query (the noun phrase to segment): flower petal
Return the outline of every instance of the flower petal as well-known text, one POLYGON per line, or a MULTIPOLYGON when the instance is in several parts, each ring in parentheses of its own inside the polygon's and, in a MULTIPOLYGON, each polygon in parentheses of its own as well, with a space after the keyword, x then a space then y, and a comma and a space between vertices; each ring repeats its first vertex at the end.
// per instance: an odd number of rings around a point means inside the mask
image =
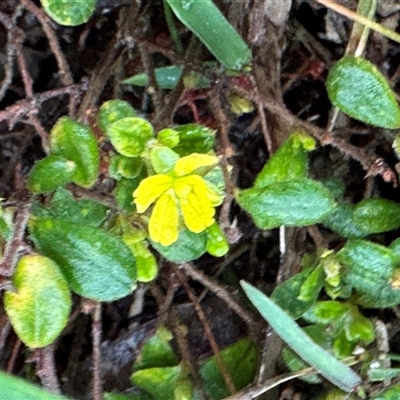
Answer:
POLYGON ((179 216, 177 200, 174 191, 170 190, 163 194, 162 194, 156 202, 149 221, 149 235, 152 240, 164 246, 168 246, 174 243, 178 239, 179 233, 178 225, 179 223, 179 216))
POLYGON ((142 213, 159 197, 169 189, 172 188, 173 178, 167 175, 162 174, 158 174, 144 179, 139 185, 137 189, 133 193, 135 203, 137 208, 137 212, 142 213))
POLYGON ((174 183, 174 189, 179 199, 182 213, 185 224, 190 231, 197 233, 203 232, 206 228, 214 223, 214 218, 215 210, 208 196, 208 189, 203 179, 199 176, 195 175, 178 178, 174 183))
POLYGON ((182 176, 187 175, 191 173, 197 169, 201 167, 210 167, 218 164, 218 158, 215 156, 197 153, 193 153, 193 154, 183 157, 178 160, 175 165, 174 170, 177 176, 182 176))

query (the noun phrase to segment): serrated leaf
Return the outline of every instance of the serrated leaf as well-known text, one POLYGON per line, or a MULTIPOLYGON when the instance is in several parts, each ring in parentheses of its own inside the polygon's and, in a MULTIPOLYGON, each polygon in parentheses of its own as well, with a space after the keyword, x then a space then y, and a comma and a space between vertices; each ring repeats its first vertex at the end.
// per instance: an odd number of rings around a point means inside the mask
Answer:
POLYGON ((189 155, 193 153, 197 153, 206 154, 213 150, 214 146, 215 138, 215 131, 207 127, 196 124, 187 124, 175 127, 174 130, 178 132, 179 138, 179 143, 174 147, 174 151, 178 153, 181 157, 189 155))
POLYGON ((305 361, 316 369, 322 375, 331 382, 346 392, 351 392, 356 391, 362 380, 355 372, 328 353, 315 343, 311 339, 296 323, 292 318, 287 315, 284 311, 265 295, 260 291, 252 286, 248 283, 242 280, 241 285, 247 296, 263 317, 283 340, 305 361))
POLYGON ((381 233, 396 229, 400 227, 400 204, 396 202, 385 199, 365 199, 358 203, 355 207, 353 216, 355 224, 360 227, 360 229, 370 233, 381 233))
POLYGON ((96 4, 96 0, 85 0, 84 2, 73 0, 40 0, 43 8, 50 17, 55 21, 61 25, 71 26, 75 26, 80 25, 87 22, 95 11, 96 4))
POLYGON ((21 341, 31 348, 39 348, 44 347, 52 343, 66 326, 71 306, 71 298, 67 283, 56 264, 49 258, 39 255, 25 255, 19 260, 13 278, 13 282, 16 292, 6 292, 4 298, 5 309, 14 329, 21 341))
POLYGON ((97 178, 99 167, 99 151, 97 142, 91 130, 84 125, 79 123, 68 117, 62 117, 57 122, 52 129, 50 135, 50 143, 52 152, 57 155, 61 156, 75 163, 76 169, 72 180, 78 185, 89 188, 94 184, 97 178))
POLYGON ((37 219, 31 220, 30 229, 33 240, 42 253, 54 260, 58 265, 72 290, 85 297, 98 301, 113 301, 131 293, 136 285, 136 267, 134 258, 128 247, 119 239, 100 229, 53 218, 37 219))
POLYGON ((92 200, 88 199, 74 199, 74 198, 71 192, 65 189, 58 189, 54 194, 51 200, 50 206, 48 209, 48 216, 74 222, 83 225, 88 225, 96 227, 100 226, 104 222, 107 217, 109 210, 107 207, 92 200))
POLYGON ((151 150, 150 154, 150 158, 151 164, 157 174, 165 174, 172 171, 175 165, 179 158, 179 155, 168 147, 160 146, 156 146, 151 150))
POLYGON ((127 117, 125 118, 119 119, 109 126, 106 132, 112 144, 118 153, 127 157, 139 157, 145 149, 148 141, 154 137, 154 133, 152 125, 149 122, 142 118, 134 117, 127 117))
POLYGON ((354 215, 355 206, 352 204, 343 203, 339 203, 333 212, 327 215, 327 217, 323 220, 323 224, 333 231, 337 233, 342 237, 351 239, 362 238, 368 235, 370 233, 364 229, 365 226, 357 224, 356 223, 354 215))
POLYGON ((334 65, 329 72, 326 85, 329 97, 333 104, 351 117, 372 125, 384 128, 393 129, 400 128, 400 110, 394 94, 391 89, 388 82, 376 66, 363 58, 349 56, 345 56, 334 65))
POLYGON ((61 156, 51 155, 37 162, 30 171, 28 179, 28 189, 35 193, 44 193, 53 191, 62 186, 72 181, 76 170, 76 166, 74 162, 68 160, 61 156))
POLYGON ((67 397, 59 396, 42 389, 38 386, 34 385, 23 380, 7 374, 3 372, 0 372, 0 397, 5 400, 20 400, 24 399, 28 400, 69 400, 67 397))
MULTIPOLYGON (((219 353, 223 360, 232 379, 235 389, 239 390, 246 386, 252 382, 256 373, 258 364, 258 356, 259 352, 256 346, 248 339, 243 339, 226 348, 219 353)), ((229 392, 227 388, 219 367, 215 355, 204 362, 200 368, 200 375, 202 379, 205 392, 210 400, 219 400, 229 396, 229 392)))
POLYGON ((253 186, 259 189, 279 181, 289 181, 306 178, 307 177, 308 163, 308 158, 307 153, 315 148, 315 140, 307 134, 300 131, 292 134, 271 157, 258 175, 253 186))
POLYGON ((300 317, 311 307, 318 297, 320 291, 316 291, 313 298, 310 298, 306 301, 299 299, 300 290, 312 272, 312 269, 308 269, 293 276, 275 288, 270 298, 293 318, 296 319, 300 317))
POLYGON ((192 0, 166 0, 177 18, 195 34, 215 57, 219 61, 227 68, 234 70, 242 70, 251 60, 251 52, 249 48, 230 23, 226 19, 220 11, 211 0, 204 0, 200 1, 192 0))
POLYGON ((164 257, 168 260, 174 262, 186 262, 194 260, 198 258, 206 252, 207 238, 206 232, 202 232, 198 234, 192 232, 187 229, 184 229, 179 232, 179 236, 176 242, 169 246, 162 246, 161 244, 151 241, 153 247, 164 257))
POLYGON ((390 284, 391 279, 395 270, 394 264, 395 260, 394 254, 391 250, 377 244, 362 240, 355 239, 348 241, 344 248, 337 254, 338 260, 347 267, 348 273, 345 279, 349 283, 361 294, 357 300, 360 305, 367 307, 376 308, 389 307, 400 304, 400 291, 392 288, 390 284))
POLYGON ((129 117, 136 117, 138 116, 136 111, 130 104, 125 101, 117 99, 113 99, 103 103, 99 110, 98 119, 98 124, 100 128, 103 132, 107 132, 110 126, 115 122, 121 119, 129 117))
POLYGON ((265 187, 260 188, 256 187, 238 192, 236 197, 240 206, 251 215, 256 225, 261 229, 272 229, 282 225, 289 226, 302 226, 311 225, 322 221, 328 214, 334 210, 336 204, 328 190, 320 183, 316 181, 308 179, 299 179, 295 181, 289 181, 277 182, 265 187))

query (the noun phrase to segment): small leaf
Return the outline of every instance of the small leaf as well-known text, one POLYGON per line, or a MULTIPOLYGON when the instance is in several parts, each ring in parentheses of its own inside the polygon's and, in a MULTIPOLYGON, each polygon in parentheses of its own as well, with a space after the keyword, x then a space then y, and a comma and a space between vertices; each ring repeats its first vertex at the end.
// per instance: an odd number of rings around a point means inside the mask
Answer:
POLYGON ((189 155, 181 158, 176 162, 174 170, 177 176, 183 176, 196 173, 196 169, 197 170, 203 167, 209 167, 214 168, 218 163, 218 158, 215 156, 197 153, 193 153, 189 155))
POLYGON ((161 145, 166 146, 170 148, 173 148, 178 145, 180 140, 179 137, 179 133, 175 130, 170 128, 166 128, 158 132, 157 136, 157 140, 161 145))
POLYGON ((314 322, 324 324, 332 323, 336 321, 336 324, 342 316, 347 312, 348 312, 349 308, 347 304, 336 301, 319 301, 310 309, 308 314, 311 318, 310 319, 314 322))
POLYGON ((207 235, 207 245, 206 249, 208 253, 216 257, 221 257, 225 255, 229 250, 229 244, 224 234, 218 224, 214 222, 215 223, 206 229, 207 235))
POLYGON ((109 173, 111 177, 117 180, 121 179, 121 177, 125 178, 132 179, 136 178, 141 173, 144 164, 143 159, 139 157, 135 158, 130 158, 115 154, 111 158, 109 168, 109 173))
POLYGON ((171 246, 163 246, 159 243, 151 242, 153 247, 165 258, 170 261, 178 263, 191 261, 197 259, 206 252, 207 238, 206 232, 202 232, 198 234, 192 232, 187 229, 184 229, 179 232, 179 238, 171 246))
POLYGON ((230 23, 226 19, 220 11, 211 0, 204 0, 200 1, 192 0, 167 0, 167 2, 178 19, 194 33, 215 57, 219 61, 227 68, 234 70, 242 70, 251 60, 251 52, 249 48, 230 23))
MULTIPOLYGON (((258 364, 258 356, 259 352, 256 346, 248 339, 243 339, 226 348, 219 353, 224 362, 228 370, 235 388, 239 390, 243 388, 252 382, 256 373, 258 364)), ((220 370, 215 356, 213 356, 205 361, 200 368, 200 373, 207 396, 210 400, 219 400, 225 398, 230 395, 220 370)))
POLYGON ((26 255, 19 260, 13 278, 13 283, 17 292, 6 292, 4 299, 5 308, 12 325, 18 336, 28 347, 35 348, 44 347, 52 343, 66 326, 71 306, 71 299, 67 283, 56 264, 48 258, 40 255, 26 255))
POLYGON ((153 280, 157 277, 158 271, 158 267, 157 260, 148 248, 145 241, 131 243, 124 233, 123 239, 124 243, 129 247, 136 260, 137 274, 137 280, 140 282, 149 282, 153 280))
MULTIPOLYGON (((378 381, 382 381, 398 377, 400 376, 400 368, 373 368, 369 370, 368 371, 368 377, 370 381, 374 382, 378 381)), ((400 394, 400 390, 396 391, 396 397, 393 397, 393 399, 397 399, 400 394)))
POLYGON ((300 131, 292 134, 279 148, 271 157, 258 175, 253 186, 257 188, 262 188, 278 181, 287 181, 307 178, 308 160, 307 153, 315 148, 315 140, 307 134, 300 131))
POLYGON ((113 193, 117 202, 118 207, 123 210, 127 212, 132 212, 136 210, 136 207, 133 201, 132 193, 137 189, 140 183, 144 177, 139 175, 139 176, 133 179, 121 178, 117 183, 113 193))
POLYGON ((367 307, 378 308, 389 307, 400 304, 400 291, 392 288, 390 282, 395 270, 394 264, 395 260, 395 255, 391 250, 379 245, 363 240, 356 239, 348 241, 344 248, 337 254, 338 260, 348 268, 348 274, 345 279, 361 294, 357 300, 358 304, 367 307))
POLYGON ((375 339, 374 326, 371 320, 362 315, 359 311, 357 307, 351 307, 345 319, 344 330, 345 328, 346 337, 349 341, 354 342, 363 341, 367 345, 371 343, 375 339))
POLYGON ((368 232, 369 233, 380 233, 390 231, 400 227, 400 204, 396 202, 385 199, 380 199, 365 199, 356 205, 354 212, 354 221, 356 225, 360 227, 360 229, 368 232))
POLYGON ((117 121, 124 118, 133 117, 138 117, 137 113, 131 105, 125 101, 117 99, 113 99, 103 103, 99 110, 98 119, 98 124, 100 128, 103 132, 107 132, 112 124, 117 121))
POLYGON ((19 378, 0 372, 0 394, 3 400, 20 400, 24 399, 28 400, 71 400, 65 397, 56 395, 40 388, 40 387, 27 382, 19 378))
POLYGON ((87 127, 79 123, 68 117, 62 117, 57 122, 52 129, 50 135, 50 143, 52 152, 74 162, 76 166, 76 168, 73 180, 78 185, 89 188, 94 184, 97 178, 99 167, 99 149, 95 138, 91 130, 87 127))
POLYGON ((256 187, 238 192, 236 197, 240 206, 251 215, 256 225, 261 229, 272 229, 282 225, 291 226, 302 226, 311 225, 322 221, 335 207, 335 203, 329 191, 320 183, 316 181, 308 179, 299 179, 294 181, 277 182, 265 187, 260 188, 256 187))
POLYGON ((106 132, 117 152, 126 157, 139 157, 145 149, 148 141, 154 137, 154 133, 152 125, 143 118, 127 117, 118 120, 110 125, 106 132))
POLYGON ((55 21, 61 25, 70 26, 75 26, 80 25, 87 22, 95 11, 96 4, 96 0, 86 0, 83 2, 78 2, 75 0, 40 0, 43 7, 47 14, 55 21))
POLYGON ((151 150, 150 154, 150 158, 152 166, 157 174, 166 174, 172 171, 175 165, 179 158, 179 155, 168 147, 160 146, 156 146, 151 150))
POLYGON ((136 267, 134 258, 128 247, 119 239, 97 228, 82 225, 66 221, 49 218, 31 220, 30 227, 31 234, 35 243, 42 252, 57 263, 71 288, 80 295, 97 301, 114 301, 131 293, 136 284, 136 267))
POLYGON ((327 82, 327 89, 329 97, 333 104, 351 117, 372 125, 384 128, 393 129, 400 128, 400 111, 395 96, 390 87, 388 82, 375 65, 364 59, 359 57, 345 56, 332 67, 328 75, 327 82))
POLYGON ((373 397, 373 400, 396 400, 399 398, 400 394, 400 384, 397 384, 383 391, 378 395, 373 397))
POLYGON ((213 151, 215 139, 215 131, 209 128, 200 125, 194 124, 189 124, 185 125, 181 125, 174 128, 178 132, 179 136, 179 144, 174 147, 174 151, 178 153, 181 157, 189 155, 193 153, 207 154, 208 152, 213 151))
POLYGON ((28 183, 28 188, 34 193, 44 193, 53 191, 62 186, 72 181, 73 178, 76 171, 76 166, 73 161, 69 161, 63 157, 55 155, 51 155, 37 162, 31 170, 29 174, 28 183))
POLYGON ((260 291, 244 281, 241 281, 241 285, 247 296, 263 317, 283 340, 305 361, 316 369, 321 375, 346 392, 351 392, 356 391, 361 382, 361 378, 351 369, 335 358, 313 342, 307 334, 296 324, 294 320, 290 317, 270 299, 260 291))
POLYGON ((319 264, 311 273, 307 278, 300 288, 300 292, 298 298, 300 300, 307 302, 311 301, 314 302, 318 295, 324 284, 324 270, 322 264, 319 264))

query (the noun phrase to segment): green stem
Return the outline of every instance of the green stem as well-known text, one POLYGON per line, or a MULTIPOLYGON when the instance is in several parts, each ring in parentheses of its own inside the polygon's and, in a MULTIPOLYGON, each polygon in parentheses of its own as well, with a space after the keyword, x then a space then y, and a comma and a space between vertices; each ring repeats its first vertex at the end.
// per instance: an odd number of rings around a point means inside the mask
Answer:
POLYGON ((170 7, 165 0, 163 1, 164 9, 164 13, 168 28, 177 53, 178 55, 182 55, 183 53, 183 47, 179 37, 179 34, 175 24, 174 17, 170 7))

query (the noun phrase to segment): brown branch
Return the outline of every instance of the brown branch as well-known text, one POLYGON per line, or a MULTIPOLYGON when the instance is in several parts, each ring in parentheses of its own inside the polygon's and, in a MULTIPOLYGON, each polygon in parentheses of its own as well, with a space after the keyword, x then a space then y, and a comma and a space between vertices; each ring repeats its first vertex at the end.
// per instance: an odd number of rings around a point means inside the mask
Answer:
POLYGON ((56 368, 54 360, 54 343, 43 348, 35 350, 30 360, 36 362, 37 366, 37 374, 41 381, 43 387, 52 392, 56 394, 61 394, 60 386, 58 380, 56 372, 56 368))
POLYGON ((97 302, 94 309, 92 313, 92 324, 93 356, 93 400, 102 400, 102 383, 100 366, 101 364, 101 337, 102 331, 101 308, 101 303, 97 302))

